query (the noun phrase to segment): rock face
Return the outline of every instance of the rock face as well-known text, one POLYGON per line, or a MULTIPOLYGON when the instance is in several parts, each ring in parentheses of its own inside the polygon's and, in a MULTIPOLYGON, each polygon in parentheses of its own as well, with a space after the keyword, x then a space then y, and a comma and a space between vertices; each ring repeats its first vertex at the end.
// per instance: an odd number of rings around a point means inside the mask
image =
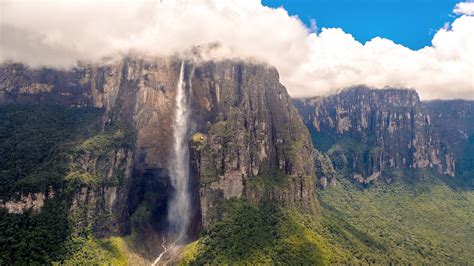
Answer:
POLYGON ((7 201, 0 199, 0 208, 5 208, 8 213, 21 214, 26 210, 32 210, 33 214, 39 212, 44 205, 45 199, 54 197, 54 192, 50 189, 46 194, 41 192, 33 193, 22 194, 20 193, 17 198, 13 198, 7 201))
POLYGON ((200 199, 204 225, 219 217, 216 201, 236 197, 244 197, 255 200, 271 198, 285 204, 299 205, 304 208, 313 208, 309 205, 316 203, 313 196, 314 188, 314 178, 313 151, 309 135, 286 90, 279 82, 278 72, 274 69, 262 66, 231 62, 210 63, 194 66, 190 72, 189 84, 192 88, 197 133, 193 137, 193 159, 197 175, 200 179, 200 199), (280 187, 260 186, 254 184, 263 179, 270 181, 280 175, 283 181, 280 187))
POLYGON ((335 170, 330 157, 326 154, 317 151, 314 158, 316 175, 318 178, 318 182, 319 188, 324 189, 329 186, 329 187, 333 187, 336 186, 336 174, 337 176, 336 170, 335 170))
POLYGON ((430 116, 432 125, 439 134, 443 142, 454 155, 456 166, 455 170, 456 176, 463 178, 470 184, 474 186, 474 101, 458 100, 452 100, 448 101, 440 100, 428 101, 422 103, 424 111, 430 116))
POLYGON ((449 146, 449 147, 457 156, 461 155, 467 140, 473 136, 474 132, 474 101, 460 100, 452 100, 448 101, 444 100, 436 100, 434 101, 427 101, 422 103, 425 114, 426 113, 430 116, 431 122, 445 143, 446 142, 449 146))
POLYGON ((0 103, 54 103, 69 106, 91 106, 110 109, 114 104, 117 97, 118 89, 118 83, 121 78, 121 64, 100 67, 83 65, 69 70, 60 70, 44 68, 38 69, 32 69, 20 64, 8 64, 0 66, 0 103))
POLYGON ((388 88, 380 90, 359 86, 344 90, 337 95, 299 100, 294 101, 311 133, 315 147, 329 155, 336 169, 340 170, 344 169, 354 179, 362 183, 367 183, 389 174, 396 174, 396 170, 423 168, 431 168, 442 174, 455 176, 455 160, 452 153, 440 139, 438 132, 434 130, 430 114, 426 113, 416 91, 405 89, 392 89, 388 88))
MULTIPOLYGON (((200 62, 184 61, 186 90, 192 106, 192 127, 190 131, 191 164, 195 224, 207 225, 211 221, 219 219, 218 205, 222 200, 234 197, 246 197, 252 200, 275 199, 284 204, 290 204, 314 211, 316 202, 314 195, 314 156, 310 136, 284 87, 280 84, 277 71, 273 68, 241 62, 200 62), (277 187, 259 186, 261 180, 272 182, 277 175, 280 179, 277 187)), ((93 216, 105 214, 96 231, 102 236, 125 231, 125 220, 143 197, 143 184, 147 178, 166 178, 161 182, 168 185, 167 169, 172 140, 172 120, 175 109, 175 95, 182 61, 176 58, 146 59, 128 57, 118 62, 104 66, 82 65, 70 70, 30 69, 20 64, 11 64, 0 67, 0 103, 52 103, 67 106, 90 106, 104 109, 103 131, 116 121, 130 124, 136 132, 136 140, 134 149, 113 149, 104 154, 83 154, 73 160, 83 174, 100 174, 111 177, 123 174, 125 182, 113 183, 94 188, 84 186, 78 189, 72 198, 71 213, 76 214, 81 213, 85 225, 93 216)))
POLYGON ((98 184, 86 184, 78 186, 73 193, 69 210, 76 224, 76 230, 80 230, 90 225, 98 237, 123 234, 127 231, 127 224, 130 210, 129 203, 129 195, 133 180, 132 175, 133 149, 129 149, 124 147, 117 148, 109 148, 99 154, 92 152, 81 152, 78 156, 73 159, 73 164, 72 169, 66 177, 71 183, 77 175, 83 175, 90 176, 95 179, 100 179, 105 180, 98 184))

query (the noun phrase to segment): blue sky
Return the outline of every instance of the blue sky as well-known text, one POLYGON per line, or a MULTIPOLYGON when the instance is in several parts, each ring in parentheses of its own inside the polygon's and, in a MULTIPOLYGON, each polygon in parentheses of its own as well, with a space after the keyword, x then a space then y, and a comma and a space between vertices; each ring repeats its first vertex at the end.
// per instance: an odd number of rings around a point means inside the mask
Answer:
POLYGON ((418 49, 431 44, 431 40, 435 32, 447 22, 452 22, 456 16, 452 13, 453 7, 460 1, 446 0, 263 0, 262 4, 272 7, 278 7, 282 6, 292 15, 296 15, 309 26, 311 19, 315 19, 318 27, 335 27, 342 28, 345 32, 353 35, 355 39, 363 43, 377 36, 387 38, 412 49, 418 49))

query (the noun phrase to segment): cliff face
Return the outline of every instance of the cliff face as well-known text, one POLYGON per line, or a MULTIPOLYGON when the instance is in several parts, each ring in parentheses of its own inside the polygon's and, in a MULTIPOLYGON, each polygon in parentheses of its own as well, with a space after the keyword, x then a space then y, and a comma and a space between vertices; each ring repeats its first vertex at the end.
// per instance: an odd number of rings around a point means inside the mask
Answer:
POLYGON ((167 167, 173 141, 172 121, 175 110, 175 97, 181 63, 185 64, 184 80, 192 111, 192 127, 190 131, 191 164, 195 224, 206 224, 219 218, 218 202, 233 197, 245 197, 252 200, 275 199, 284 204, 290 204, 311 210, 315 209, 313 150, 309 134, 292 103, 284 87, 279 82, 278 72, 273 68, 239 62, 198 63, 170 58, 145 60, 134 57, 129 57, 110 65, 102 66, 83 65, 70 70, 31 69, 18 64, 11 64, 0 67, 0 103, 6 104, 13 103, 52 103, 70 107, 95 107, 104 110, 99 127, 101 132, 105 132, 118 122, 130 125, 136 136, 133 149, 123 149, 119 147, 95 154, 87 149, 72 159, 76 172, 81 175, 100 175, 109 178, 120 175, 125 177, 126 182, 106 183, 99 186, 79 186, 72 197, 71 212, 82 215, 81 223, 89 224, 88 220, 104 210, 106 214, 96 228, 107 228, 95 231, 103 235, 125 231, 125 223, 130 211, 137 207, 148 188, 144 185, 148 179, 158 179, 163 193, 154 199, 154 204, 166 207, 167 194, 170 190, 167 175, 167 167), (276 183, 270 189, 261 182, 276 183))
POLYGON ((433 125, 443 140, 448 144, 450 149, 458 156, 460 156, 467 140, 474 134, 474 101, 460 100, 436 100, 434 101, 427 101, 422 103, 423 109, 430 117, 433 125))
POLYGON ((404 89, 390 89, 376 90, 359 86, 347 89, 333 96, 296 100, 295 103, 312 134, 314 144, 316 148, 326 153, 330 156, 335 167, 340 170, 345 169, 356 180, 362 183, 367 183, 395 170, 425 168, 432 168, 440 173, 455 176, 455 164, 453 154, 440 139, 438 132, 434 130, 431 117, 424 110, 416 91, 404 89))
MULTIPOLYGON (((32 69, 20 64, 8 64, 0 66, 0 104, 21 104, 25 105, 34 104, 47 105, 51 104, 65 107, 84 108, 100 108, 107 112, 97 119, 89 121, 96 128, 90 129, 91 125, 81 125, 80 131, 84 132, 93 131, 88 138, 71 150, 66 160, 68 170, 63 178, 73 190, 67 197, 69 202, 69 209, 76 222, 76 228, 92 227, 97 235, 102 236, 127 232, 126 226, 129 215, 129 190, 133 184, 132 175, 134 155, 134 140, 130 139, 124 140, 123 132, 115 128, 116 121, 122 124, 130 123, 126 116, 118 117, 112 110, 119 95, 123 69, 121 62, 117 64, 97 67, 84 65, 70 70, 61 70, 44 68, 38 69, 32 69), (97 179, 92 182, 84 182, 92 179, 97 179)), ((64 193, 66 189, 63 184, 54 186, 57 193, 64 193)), ((42 196, 47 191, 38 191, 42 196)), ((10 202, 17 202, 13 198, 10 202)), ((23 208, 21 212, 29 208, 23 208)))
POLYGON ((72 221, 76 222, 76 228, 80 231, 86 227, 91 227, 99 236, 124 233, 128 215, 128 193, 131 183, 133 152, 133 132, 126 127, 114 123, 105 126, 101 111, 93 108, 70 108, 54 106, 26 105, 0 105, 0 118, 3 122, 0 128, 0 154, 0 207, 12 214, 24 214, 30 210, 35 214, 42 213, 42 209, 59 203, 70 212, 72 221))
POLYGON ((278 74, 275 69, 257 65, 250 65, 239 63, 225 62, 221 63, 209 63, 193 67, 190 74, 189 84, 193 93, 195 116, 197 124, 196 132, 193 136, 193 160, 200 182, 201 205, 204 225, 219 217, 219 211, 215 202, 234 197, 245 197, 252 200, 272 199, 287 204, 307 209, 314 209, 314 179, 313 152, 309 134, 291 101, 285 89, 279 82, 278 74))
MULTIPOLYGON (((75 229, 79 232, 87 227, 91 227, 97 236, 104 237, 123 234, 127 232, 127 226, 130 208, 129 205, 129 195, 132 183, 132 177, 133 147, 126 145, 114 147, 111 145, 98 153, 97 150, 83 150, 74 156, 70 165, 70 170, 65 178, 69 184, 74 186, 73 196, 70 200, 69 211, 75 224, 75 229), (82 182, 90 178, 101 181, 82 182)), ((85 145, 89 144, 86 139, 85 145)))
POLYGON ((464 179, 471 185, 474 185, 474 101, 460 100, 451 100, 449 101, 437 100, 435 101, 428 101, 422 103, 424 111, 430 116, 432 125, 448 148, 454 155, 456 166, 456 175, 464 179))

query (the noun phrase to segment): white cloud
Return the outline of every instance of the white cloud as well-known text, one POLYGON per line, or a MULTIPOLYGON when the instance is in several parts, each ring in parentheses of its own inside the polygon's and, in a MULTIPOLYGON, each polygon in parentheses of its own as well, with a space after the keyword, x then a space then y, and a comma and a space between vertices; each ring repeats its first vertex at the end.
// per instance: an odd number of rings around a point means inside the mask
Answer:
POLYGON ((206 55, 211 59, 236 58, 251 59, 266 62, 277 67, 283 82, 291 95, 296 97, 321 95, 355 84, 366 84, 372 86, 393 86, 416 87, 423 99, 442 98, 474 98, 474 17, 464 15, 456 19, 450 27, 438 30, 433 39, 432 46, 414 51, 383 38, 375 38, 363 45, 341 29, 324 29, 318 34, 310 30, 296 17, 291 16, 282 8, 275 9, 262 6, 259 0, 183 0, 143 1, 135 0, 81 1, 47 0, 31 2, 17 2, 10 0, 0 3, 0 61, 20 61, 36 66, 70 67, 78 60, 96 61, 105 56, 114 56, 132 50, 155 56, 165 56, 188 51, 192 46, 220 43, 206 55))
POLYGON ((375 38, 363 45, 355 40, 352 36, 339 29, 323 29, 319 36, 310 36, 311 44, 310 60, 307 64, 307 69, 316 82, 318 88, 328 91, 332 88, 339 88, 354 84, 366 84, 378 87, 389 86, 412 87, 417 89, 423 99, 445 98, 474 98, 474 17, 464 16, 455 20, 449 29, 442 28, 435 34, 431 46, 415 51, 382 38, 375 38))
POLYGON ((455 14, 462 15, 474 15, 474 2, 463 2, 456 4, 456 5, 453 11, 455 14))

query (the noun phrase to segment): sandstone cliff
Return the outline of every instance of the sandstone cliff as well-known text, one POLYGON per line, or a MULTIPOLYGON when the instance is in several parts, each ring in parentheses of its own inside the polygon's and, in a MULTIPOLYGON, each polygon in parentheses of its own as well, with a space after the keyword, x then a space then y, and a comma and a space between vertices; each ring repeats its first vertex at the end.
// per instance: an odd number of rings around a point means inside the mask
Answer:
POLYGON ((345 169, 350 176, 359 182, 364 183, 394 174, 399 175, 396 171, 407 169, 433 169, 442 174, 455 176, 455 160, 452 153, 441 140, 439 134, 433 127, 430 115, 425 112, 416 91, 405 89, 394 89, 388 88, 380 90, 359 86, 344 90, 336 95, 299 100, 294 101, 312 135, 315 147, 329 155, 336 169, 341 170, 345 169))
POLYGON ((92 216, 102 213, 107 214, 95 228, 100 235, 126 231, 126 222, 130 212, 137 207, 146 192, 152 188, 146 185, 149 179, 158 179, 160 193, 151 200, 161 208, 157 215, 165 216, 166 200, 170 192, 167 169, 172 140, 172 119, 175 109, 175 96, 181 63, 185 64, 184 80, 192 111, 192 126, 189 136, 190 141, 194 215, 194 230, 198 230, 201 223, 206 225, 213 220, 219 219, 218 202, 233 197, 244 197, 253 200, 274 199, 284 204, 289 204, 314 211, 316 204, 314 196, 314 175, 313 150, 309 134, 284 87, 280 84, 277 71, 273 68, 241 62, 205 62, 183 61, 177 58, 144 59, 130 56, 118 62, 105 66, 81 65, 71 70, 41 69, 32 69, 19 64, 10 64, 0 67, 0 103, 29 104, 33 103, 54 104, 71 107, 95 107, 104 110, 100 124, 100 132, 105 132, 113 125, 120 122, 131 126, 136 137, 133 150, 119 147, 96 154, 86 149, 72 159, 75 171, 67 178, 74 180, 75 174, 79 176, 99 174, 107 179, 120 175, 125 182, 104 183, 99 186, 79 185, 72 197, 71 210, 73 214, 80 212, 83 218, 78 220, 87 225, 92 216))
POLYGON ((276 69, 258 65, 229 62, 208 63, 191 67, 189 84, 193 94, 195 115, 197 126, 193 139, 193 159, 200 182, 201 205, 204 225, 220 216, 215 201, 236 197, 245 197, 252 200, 271 199, 308 210, 315 209, 313 152, 310 137, 286 90, 280 83, 276 69))
POLYGON ((430 116, 432 125, 439 134, 443 142, 454 155, 456 165, 455 170, 456 176, 465 179, 470 186, 474 186, 474 101, 462 100, 436 100, 432 101, 422 102, 423 108, 426 114, 430 116))

